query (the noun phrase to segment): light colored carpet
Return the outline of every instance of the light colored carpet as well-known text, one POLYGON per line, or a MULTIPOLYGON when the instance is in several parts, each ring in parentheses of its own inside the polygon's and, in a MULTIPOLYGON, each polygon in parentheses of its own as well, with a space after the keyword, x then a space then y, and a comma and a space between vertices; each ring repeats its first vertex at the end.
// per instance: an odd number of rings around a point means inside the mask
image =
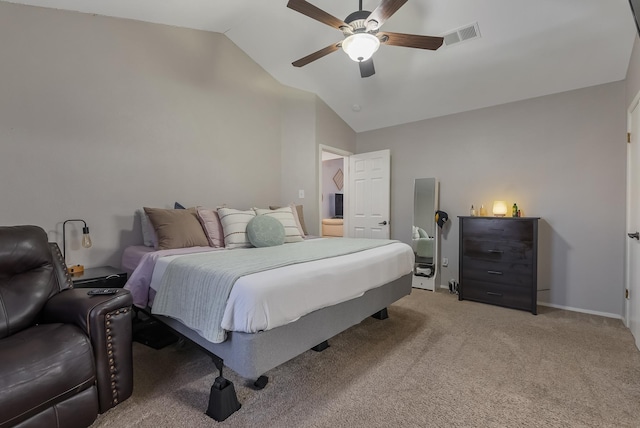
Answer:
POLYGON ((221 424, 205 416, 210 387, 216 375, 213 364, 208 356, 194 346, 170 346, 159 351, 134 343, 134 392, 132 397, 99 417, 94 427, 336 427, 379 427, 402 426, 429 427, 640 427, 640 355, 629 332, 619 320, 541 307, 539 315, 466 301, 461 302, 447 292, 415 291, 389 308, 389 319, 381 321, 370 318, 330 340, 330 348, 320 353, 309 351, 267 373, 271 381, 263 391, 254 391, 245 385, 249 382, 227 369, 224 375, 234 383, 242 408, 221 424))

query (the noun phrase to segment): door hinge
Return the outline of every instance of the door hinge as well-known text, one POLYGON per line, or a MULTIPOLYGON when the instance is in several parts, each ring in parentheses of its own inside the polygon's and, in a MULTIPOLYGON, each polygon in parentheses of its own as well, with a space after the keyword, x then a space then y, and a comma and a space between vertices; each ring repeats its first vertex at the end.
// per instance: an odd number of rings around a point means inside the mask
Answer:
POLYGON ((625 289, 625 299, 629 299, 629 289, 625 289))
POLYGON ((630 143, 631 141, 631 133, 628 132, 627 135, 627 143, 630 143))

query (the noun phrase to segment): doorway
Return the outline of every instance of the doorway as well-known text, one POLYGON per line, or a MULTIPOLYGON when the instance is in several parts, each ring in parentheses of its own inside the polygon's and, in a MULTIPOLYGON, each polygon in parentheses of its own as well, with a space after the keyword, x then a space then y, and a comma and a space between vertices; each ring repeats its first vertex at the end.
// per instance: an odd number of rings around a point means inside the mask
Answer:
POLYGON ((347 193, 348 182, 347 178, 348 174, 348 161, 349 157, 352 153, 339 149, 324 145, 320 145, 319 161, 319 219, 320 223, 319 227, 320 235, 324 237, 343 237, 345 232, 344 224, 347 213, 348 206, 345 202, 348 200, 347 193))

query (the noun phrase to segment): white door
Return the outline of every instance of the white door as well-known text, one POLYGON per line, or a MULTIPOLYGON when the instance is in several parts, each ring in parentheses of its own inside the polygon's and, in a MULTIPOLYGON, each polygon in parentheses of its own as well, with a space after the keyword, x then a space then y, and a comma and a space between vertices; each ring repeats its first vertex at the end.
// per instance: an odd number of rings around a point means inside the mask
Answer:
MULTIPOLYGON (((628 144, 627 197, 628 216, 627 223, 627 232, 632 235, 640 231, 640 115, 640 107, 637 103, 630 116, 631 124, 630 128, 631 136, 630 144, 628 144)), ((626 307, 626 321, 635 339, 636 345, 640 350, 640 240, 630 236, 627 240, 627 282, 626 286, 629 291, 629 296, 626 307)))
POLYGON ((353 155, 349 156, 349 162, 348 219, 346 223, 347 231, 346 236, 354 238, 365 238, 390 239, 390 150, 383 150, 374 152, 353 155))

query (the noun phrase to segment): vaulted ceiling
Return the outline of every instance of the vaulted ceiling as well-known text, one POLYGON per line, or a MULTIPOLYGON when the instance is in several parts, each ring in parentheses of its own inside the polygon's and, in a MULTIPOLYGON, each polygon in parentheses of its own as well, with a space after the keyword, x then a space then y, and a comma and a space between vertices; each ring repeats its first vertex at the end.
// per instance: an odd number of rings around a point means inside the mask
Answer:
MULTIPOLYGON (((357 132, 384 127, 625 79, 636 31, 627 0, 410 0, 383 24, 382 31, 438 36, 477 23, 480 37, 441 47, 435 51, 382 45, 374 57, 376 74, 362 79, 357 65, 341 49, 301 68, 292 67, 291 62, 343 39, 342 32, 287 8, 287 0, 15 0, 10 2, 117 17, 223 33, 258 64, 283 84, 315 93, 357 132)), ((310 0, 312 4, 341 19, 358 9, 358 0, 310 0)), ((363 0, 363 9, 371 11, 377 7, 379 0, 363 0)))

